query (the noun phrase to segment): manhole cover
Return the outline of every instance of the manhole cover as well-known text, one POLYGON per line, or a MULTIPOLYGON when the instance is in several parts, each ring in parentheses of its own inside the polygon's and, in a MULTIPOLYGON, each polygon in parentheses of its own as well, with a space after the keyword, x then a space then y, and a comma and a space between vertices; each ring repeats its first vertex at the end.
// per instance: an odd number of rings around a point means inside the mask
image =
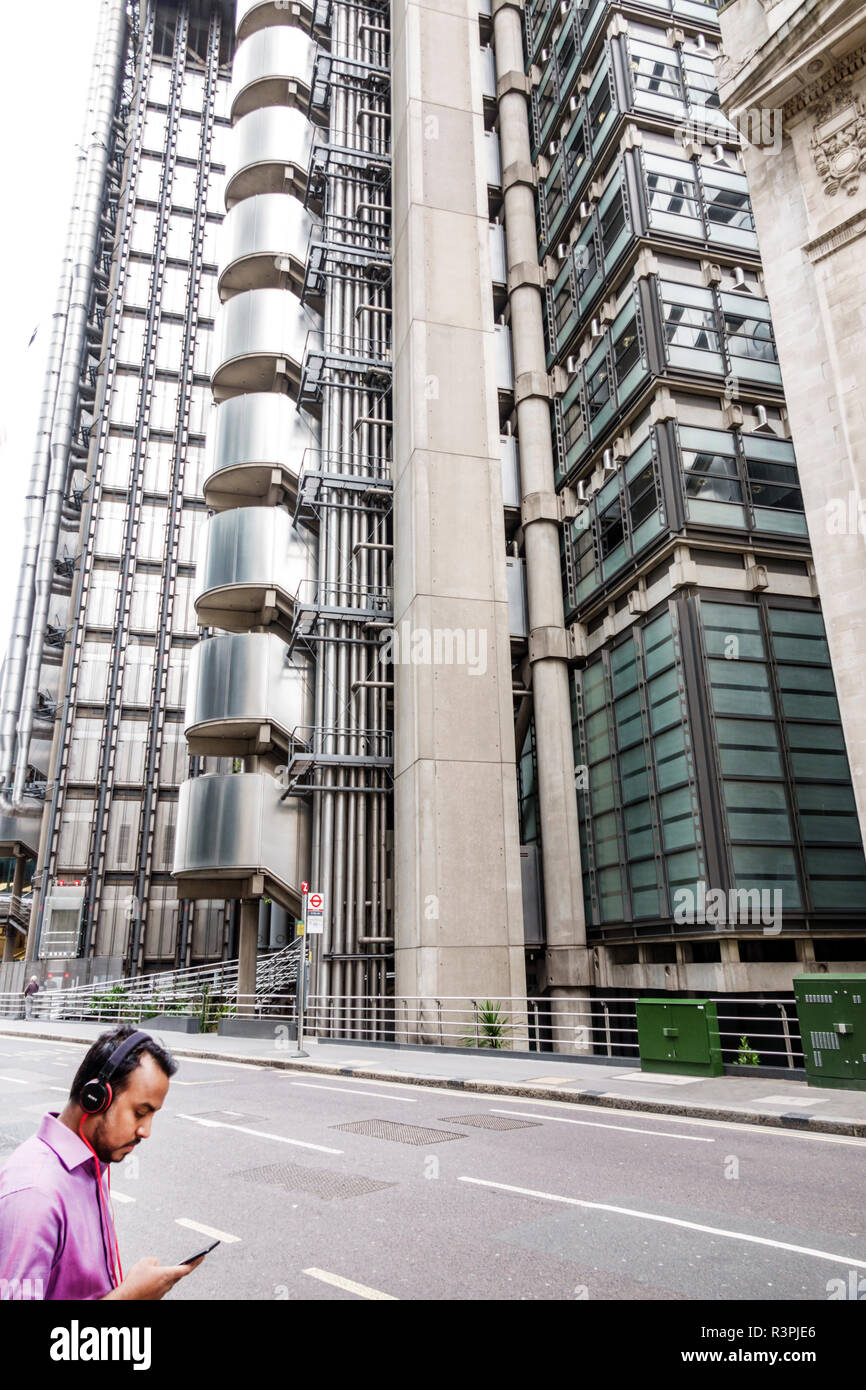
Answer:
POLYGON ((241 1172, 231 1175, 244 1181, 280 1186, 288 1191, 308 1193, 324 1200, 343 1199, 367 1194, 395 1186, 394 1183, 376 1181, 361 1175, 345 1175, 341 1173, 294 1164, 273 1164, 265 1167, 241 1172))
POLYGON ((458 1133, 400 1123, 388 1120, 374 1119, 335 1125, 330 1128, 379 1138, 392 1142, 420 1146, 429 1146, 437 1143, 466 1138, 467 1136, 458 1133))
POLYGON ((482 1114, 456 1116, 446 1117, 439 1117, 442 1122, 465 1125, 488 1130, 501 1131, 533 1127, 539 1127, 541 1122, 528 1121, 514 1118, 482 1113, 482 1114))

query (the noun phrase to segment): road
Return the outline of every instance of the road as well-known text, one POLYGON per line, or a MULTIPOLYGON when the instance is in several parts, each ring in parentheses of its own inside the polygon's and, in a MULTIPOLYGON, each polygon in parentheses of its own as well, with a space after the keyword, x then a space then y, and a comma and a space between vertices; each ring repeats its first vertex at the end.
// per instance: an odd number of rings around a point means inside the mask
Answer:
MULTIPOLYGON (((172 1295, 172 1299, 692 1300, 827 1300, 836 1280, 866 1282, 866 1229, 862 1203, 863 1140, 530 1100, 341 1077, 337 1079, 236 1063, 183 1059, 148 1141, 112 1171, 113 1202, 124 1266, 148 1254, 173 1263, 202 1248, 211 1232, 224 1242, 172 1295)), ((80 1044, 0 1037, 0 1165, 49 1110, 59 1110, 84 1050, 80 1044)))

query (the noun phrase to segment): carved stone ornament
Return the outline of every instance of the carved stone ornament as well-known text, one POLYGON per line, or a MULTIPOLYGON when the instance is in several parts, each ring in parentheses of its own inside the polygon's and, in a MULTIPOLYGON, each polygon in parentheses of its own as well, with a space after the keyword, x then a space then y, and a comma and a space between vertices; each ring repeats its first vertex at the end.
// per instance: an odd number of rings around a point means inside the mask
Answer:
POLYGON ((815 108, 816 121, 811 138, 811 148, 814 162, 827 194, 833 196, 841 188, 851 197, 857 190, 861 174, 866 167, 866 110, 861 100, 852 91, 850 83, 843 83, 815 108))

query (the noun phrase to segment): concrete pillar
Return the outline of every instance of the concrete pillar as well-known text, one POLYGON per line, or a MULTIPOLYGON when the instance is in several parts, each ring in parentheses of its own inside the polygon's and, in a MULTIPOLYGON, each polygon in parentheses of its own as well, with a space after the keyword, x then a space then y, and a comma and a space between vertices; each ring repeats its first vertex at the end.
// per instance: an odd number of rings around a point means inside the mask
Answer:
POLYGON ((395 942, 397 994, 429 997, 465 996, 503 1000, 525 994, 524 948, 494 327, 493 323, 478 15, 474 0, 394 0, 392 105, 394 281, 394 628, 409 635, 395 662, 395 942), (456 637, 450 658, 413 661, 413 634, 432 644, 437 633, 456 637))
POLYGON ((253 1014, 255 1006, 254 999, 256 988, 256 970, 258 951, 258 902, 254 900, 245 900, 241 903, 239 933, 238 1002, 238 1015, 253 1014))
POLYGON ((498 105, 504 188, 505 225, 520 458, 530 634, 529 652, 536 740, 547 941, 545 983, 554 991, 590 982, 575 786, 567 642, 564 624, 559 525, 555 495, 553 446, 545 353, 527 98, 522 89, 524 58, 520 10, 509 0, 494 6, 494 33, 497 79, 503 91, 498 105))

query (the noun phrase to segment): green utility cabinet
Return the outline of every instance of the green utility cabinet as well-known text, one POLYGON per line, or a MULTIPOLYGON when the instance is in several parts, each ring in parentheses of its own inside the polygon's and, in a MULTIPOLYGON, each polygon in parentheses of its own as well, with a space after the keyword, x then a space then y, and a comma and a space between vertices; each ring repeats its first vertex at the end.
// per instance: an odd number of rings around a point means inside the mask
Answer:
POLYGON ((716 1006, 713 1001, 686 999, 642 999, 637 1002, 637 1023, 639 1051, 642 1071, 703 1076, 716 1076, 724 1074, 716 1006))
POLYGON ((848 1089, 866 1089, 866 974, 837 973, 833 974, 808 974, 795 977, 793 981, 808 1084, 817 1087, 848 1089))

